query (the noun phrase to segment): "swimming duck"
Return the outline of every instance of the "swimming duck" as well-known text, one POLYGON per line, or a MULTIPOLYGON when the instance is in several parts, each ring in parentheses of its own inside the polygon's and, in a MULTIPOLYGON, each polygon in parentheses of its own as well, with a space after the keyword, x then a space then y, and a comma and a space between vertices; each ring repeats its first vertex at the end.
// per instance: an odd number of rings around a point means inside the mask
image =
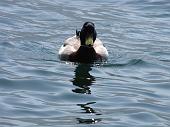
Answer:
POLYGON ((107 49, 106 49, 101 41, 97 37, 97 32, 96 32, 94 23, 90 22, 85 22, 80 32, 76 30, 76 35, 65 40, 64 43, 59 50, 59 58, 62 60, 74 62, 87 63, 89 63, 97 61, 106 61, 108 57, 108 53, 107 49))

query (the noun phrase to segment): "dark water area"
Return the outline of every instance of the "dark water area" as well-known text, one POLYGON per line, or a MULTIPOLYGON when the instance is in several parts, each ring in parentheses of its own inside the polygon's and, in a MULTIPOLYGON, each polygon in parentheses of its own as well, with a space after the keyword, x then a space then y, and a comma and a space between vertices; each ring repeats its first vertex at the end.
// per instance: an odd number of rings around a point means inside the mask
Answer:
POLYGON ((98 127, 170 127, 170 0, 105 0, 101 1, 97 0, 64 0, 60 1, 54 0, 1 0, 0 3, 0 108, 0 126, 5 127, 76 127, 94 126, 98 127), (91 21, 95 23, 98 36, 107 48, 109 52, 109 58, 107 63, 103 63, 90 65, 86 64, 76 64, 68 62, 60 61, 58 57, 58 51, 64 40, 69 37, 74 35, 76 29, 80 30, 82 25, 86 21, 91 21))

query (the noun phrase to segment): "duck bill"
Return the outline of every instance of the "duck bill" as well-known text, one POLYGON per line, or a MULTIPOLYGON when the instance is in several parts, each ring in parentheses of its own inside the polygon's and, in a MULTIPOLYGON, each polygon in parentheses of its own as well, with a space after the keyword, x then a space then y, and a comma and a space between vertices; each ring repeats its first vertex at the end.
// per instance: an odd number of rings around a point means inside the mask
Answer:
POLYGON ((93 46, 93 37, 92 36, 88 36, 86 39, 85 44, 87 46, 93 46))

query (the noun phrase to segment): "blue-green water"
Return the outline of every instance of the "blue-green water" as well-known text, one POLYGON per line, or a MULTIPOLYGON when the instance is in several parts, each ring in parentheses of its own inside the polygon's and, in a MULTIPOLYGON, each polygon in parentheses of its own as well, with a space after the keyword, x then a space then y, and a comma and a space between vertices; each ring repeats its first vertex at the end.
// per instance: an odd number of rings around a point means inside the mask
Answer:
POLYGON ((105 127, 170 127, 170 0, 73 0, 9 0, 1 0, 0 3, 0 110, 0 126, 3 127, 66 127, 84 127, 88 126, 105 127), (86 21, 91 21, 95 23, 99 38, 103 41, 108 50, 110 55, 107 63, 96 65, 79 65, 71 63, 63 62, 58 59, 58 51, 64 40, 74 34, 76 29, 80 29, 82 25, 86 21))

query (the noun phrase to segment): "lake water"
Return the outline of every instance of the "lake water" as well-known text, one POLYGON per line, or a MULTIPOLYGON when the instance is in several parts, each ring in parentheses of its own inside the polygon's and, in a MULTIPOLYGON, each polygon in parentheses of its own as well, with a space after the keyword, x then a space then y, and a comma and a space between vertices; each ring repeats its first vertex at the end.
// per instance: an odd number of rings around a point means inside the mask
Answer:
POLYGON ((89 126, 100 127, 170 127, 170 0, 73 0, 1 0, 0 3, 0 109, 0 127, 85 127, 89 126), (60 61, 58 57, 58 51, 64 40, 69 37, 74 35, 77 28, 79 31, 85 21, 91 21, 95 23, 99 38, 103 41, 109 52, 109 58, 107 63, 88 65, 60 61))

